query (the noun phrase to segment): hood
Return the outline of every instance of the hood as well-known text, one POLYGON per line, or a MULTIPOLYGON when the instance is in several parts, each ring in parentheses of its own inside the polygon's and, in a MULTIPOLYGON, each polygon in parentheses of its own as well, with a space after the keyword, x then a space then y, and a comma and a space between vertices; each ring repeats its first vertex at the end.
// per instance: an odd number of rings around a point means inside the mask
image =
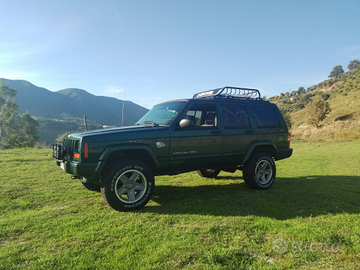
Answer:
POLYGON ((103 135, 113 135, 121 133, 123 134, 128 133, 140 132, 141 133, 151 131, 158 131, 165 130, 169 128, 169 126, 155 126, 140 125, 136 126, 133 126, 119 127, 103 129, 88 131, 83 132, 79 133, 72 133, 67 136, 70 137, 77 137, 75 138, 89 137, 103 135))

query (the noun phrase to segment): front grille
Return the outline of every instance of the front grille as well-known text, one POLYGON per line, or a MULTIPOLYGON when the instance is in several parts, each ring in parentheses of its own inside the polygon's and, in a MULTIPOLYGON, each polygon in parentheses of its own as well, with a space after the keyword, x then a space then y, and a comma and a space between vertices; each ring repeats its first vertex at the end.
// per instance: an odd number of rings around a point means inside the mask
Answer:
POLYGON ((79 145, 80 141, 78 140, 65 138, 63 141, 64 155, 65 158, 68 159, 72 159, 72 158, 74 155, 74 153, 79 153, 79 145))

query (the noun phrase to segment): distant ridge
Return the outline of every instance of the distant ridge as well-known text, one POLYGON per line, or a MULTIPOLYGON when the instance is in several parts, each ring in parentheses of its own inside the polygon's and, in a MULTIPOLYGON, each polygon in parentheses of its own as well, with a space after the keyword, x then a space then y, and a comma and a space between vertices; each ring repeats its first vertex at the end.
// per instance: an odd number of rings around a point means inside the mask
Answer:
POLYGON ((88 120, 102 125, 117 126, 121 126, 122 118, 122 108, 124 102, 124 110, 123 125, 133 125, 149 110, 130 101, 124 101, 112 97, 96 96, 91 94, 84 90, 73 88, 65 89, 54 92, 41 87, 36 86, 29 82, 24 80, 12 80, 0 78, 4 85, 11 87, 17 91, 16 99, 19 106, 19 113, 22 114, 29 110, 30 114, 37 117, 41 117, 53 119, 78 118, 82 119, 85 114, 88 120))

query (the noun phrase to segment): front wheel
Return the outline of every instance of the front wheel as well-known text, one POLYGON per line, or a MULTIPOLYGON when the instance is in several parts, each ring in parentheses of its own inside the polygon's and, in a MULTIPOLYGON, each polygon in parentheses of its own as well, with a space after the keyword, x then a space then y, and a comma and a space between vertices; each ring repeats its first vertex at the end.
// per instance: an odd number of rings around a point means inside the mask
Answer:
POLYGON ((250 159, 244 167, 243 172, 243 176, 244 180, 248 187, 255 189, 266 189, 270 187, 273 183, 275 179, 276 175, 276 169, 275 162, 269 154, 260 152, 252 155, 250 159))
POLYGON ((205 169, 203 170, 198 170, 197 173, 199 176, 207 178, 215 178, 220 172, 220 170, 210 169, 205 169))
POLYGON ((102 181, 101 193, 103 198, 107 204, 115 210, 120 211, 125 211, 142 208, 149 202, 154 190, 154 176, 152 170, 144 163, 138 160, 132 159, 121 161, 113 166, 106 174, 102 181))

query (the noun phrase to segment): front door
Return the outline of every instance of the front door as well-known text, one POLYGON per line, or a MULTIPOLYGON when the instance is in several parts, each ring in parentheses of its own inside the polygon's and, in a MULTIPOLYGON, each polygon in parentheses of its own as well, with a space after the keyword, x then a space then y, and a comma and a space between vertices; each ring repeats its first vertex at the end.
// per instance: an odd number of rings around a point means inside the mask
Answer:
POLYGON ((222 137, 221 130, 218 125, 218 114, 216 104, 208 103, 194 103, 186 113, 183 119, 186 119, 186 125, 179 125, 170 133, 170 165, 172 168, 187 169, 195 169, 204 167, 209 168, 219 166, 222 162, 222 137))

